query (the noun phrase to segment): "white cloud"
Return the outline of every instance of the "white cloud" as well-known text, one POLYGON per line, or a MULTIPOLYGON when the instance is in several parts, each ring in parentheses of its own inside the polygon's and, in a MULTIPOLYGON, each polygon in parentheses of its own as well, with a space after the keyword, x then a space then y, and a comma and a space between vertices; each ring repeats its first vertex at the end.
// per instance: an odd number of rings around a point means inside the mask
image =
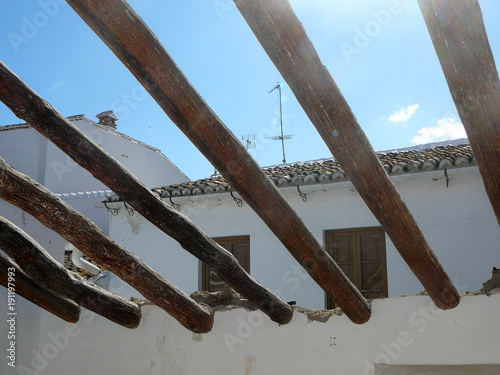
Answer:
POLYGON ((398 111, 396 111, 390 116, 389 116, 388 120, 395 123, 402 122, 404 122, 410 119, 415 113, 419 106, 418 104, 412 104, 414 105, 409 105, 407 108, 403 108, 398 111))
POLYGON ((467 136, 464 128, 462 124, 453 117, 446 117, 437 121, 437 126, 428 127, 424 127, 419 130, 416 136, 411 139, 411 142, 415 144, 427 143, 432 142, 459 138, 463 138, 467 136))

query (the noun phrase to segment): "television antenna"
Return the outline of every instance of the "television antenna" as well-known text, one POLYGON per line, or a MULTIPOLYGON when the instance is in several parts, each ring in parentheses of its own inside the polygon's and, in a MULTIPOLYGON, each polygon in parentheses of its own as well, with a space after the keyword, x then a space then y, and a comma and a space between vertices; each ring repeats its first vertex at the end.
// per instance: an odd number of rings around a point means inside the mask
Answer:
POLYGON ((242 141, 245 145, 247 150, 248 150, 251 148, 255 148, 256 146, 255 140, 256 138, 255 134, 247 134, 242 136, 242 141))
POLYGON ((283 159, 283 163, 286 163, 285 148, 284 141, 292 138, 293 134, 289 135, 284 135, 283 125, 282 104, 282 100, 281 85, 278 81, 276 85, 271 91, 270 89, 269 94, 278 88, 279 96, 280 120, 280 123, 281 135, 279 136, 266 137, 267 139, 276 140, 281 140, 282 146, 283 159))

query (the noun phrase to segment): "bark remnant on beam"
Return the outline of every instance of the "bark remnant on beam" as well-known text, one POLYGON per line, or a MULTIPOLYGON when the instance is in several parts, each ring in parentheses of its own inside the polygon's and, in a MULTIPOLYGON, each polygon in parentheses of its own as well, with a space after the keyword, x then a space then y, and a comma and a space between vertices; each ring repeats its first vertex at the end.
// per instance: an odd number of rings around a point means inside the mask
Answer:
POLYGON ((290 87, 297 99, 331 151, 333 155, 343 168, 358 192, 390 238, 405 261, 423 285, 437 306, 443 309, 453 308, 460 302, 458 293, 425 239, 416 222, 386 173, 370 143, 344 97, 327 69, 322 63, 304 28, 295 14, 288 0, 235 0, 236 5, 268 55, 290 87))
POLYGON ((484 24, 480 7, 478 0, 462 0, 458 1, 442 0, 420 0, 418 2, 450 90, 455 105, 470 142, 488 196, 500 226, 500 80, 484 24))
POLYGON ((42 286, 64 297, 72 300, 78 304, 118 324, 128 328, 135 328, 139 325, 141 317, 141 310, 136 304, 88 282, 77 274, 69 272, 32 238, 26 233, 3 217, 0 216, 0 248, 14 260, 25 273, 42 286))
POLYGON ((78 322, 80 314, 80 307, 71 300, 64 298, 48 289, 43 287, 28 276, 11 259, 0 253, 0 283, 7 288, 10 286, 9 273, 13 272, 15 293, 62 319, 68 322, 73 323, 78 322))

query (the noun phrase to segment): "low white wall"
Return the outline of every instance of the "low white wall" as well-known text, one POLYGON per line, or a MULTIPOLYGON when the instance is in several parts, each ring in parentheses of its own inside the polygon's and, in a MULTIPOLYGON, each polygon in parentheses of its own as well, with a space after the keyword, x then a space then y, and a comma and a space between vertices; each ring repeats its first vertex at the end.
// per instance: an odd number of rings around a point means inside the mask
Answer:
MULTIPOLYGON (((483 282, 490 277, 492 266, 498 266, 498 245, 500 241, 500 231, 477 169, 473 167, 447 170, 450 180, 447 189, 443 171, 393 176, 392 179, 447 273, 461 292, 479 290, 483 282)), ((193 197, 174 197, 173 201, 181 206, 180 212, 186 215, 211 237, 250 235, 251 274, 262 283, 273 290, 285 300, 296 300, 299 305, 309 308, 325 308, 325 294, 311 279, 247 204, 239 208, 228 193, 193 197)), ((180 247, 177 243, 136 213, 130 217, 120 203, 119 215, 112 218, 111 237, 133 251, 164 276, 186 292, 191 293, 199 288, 200 270, 199 261, 180 247)), ((377 226, 377 221, 349 182, 300 187, 307 195, 307 202, 303 202, 295 187, 280 189, 286 198, 322 245, 325 230, 377 226)), ((419 293, 423 288, 399 255, 390 240, 386 237, 389 297, 419 293)), ((112 276, 113 285, 120 288, 124 296, 140 295, 128 286, 122 287, 121 282, 112 276)))
MULTIPOLYGON (((196 335, 187 330, 157 306, 142 306, 143 316, 140 326, 133 330, 123 328, 85 310, 78 324, 69 324, 44 312, 41 319, 40 342, 30 342, 30 336, 18 338, 24 353, 18 353, 18 362, 15 371, 3 372, 7 367, 2 364, 2 374, 77 375, 98 374, 115 375, 181 375, 212 375, 265 374, 282 375, 327 374, 350 375, 355 374, 374 375, 374 363, 380 368, 390 370, 384 364, 399 365, 407 369, 412 365, 436 365, 438 370, 444 365, 476 365, 490 365, 482 368, 499 370, 500 325, 498 321, 500 298, 499 294, 491 296, 464 296, 457 308, 446 311, 438 310, 427 296, 404 297, 374 301, 372 305, 373 315, 364 325, 355 325, 344 315, 331 317, 326 323, 308 320, 307 316, 296 311, 291 323, 280 326, 258 311, 250 312, 242 308, 215 313, 214 329, 207 334, 196 335)), ((473 374, 493 374, 498 372, 478 372, 473 374)))

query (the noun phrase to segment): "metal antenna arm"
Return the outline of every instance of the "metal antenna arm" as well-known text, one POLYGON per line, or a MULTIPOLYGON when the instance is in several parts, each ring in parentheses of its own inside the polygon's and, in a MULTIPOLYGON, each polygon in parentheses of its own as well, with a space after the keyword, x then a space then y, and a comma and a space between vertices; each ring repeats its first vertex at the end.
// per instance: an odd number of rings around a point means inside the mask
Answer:
POLYGON ((283 163, 286 163, 285 151, 284 140, 283 121, 282 110, 282 102, 281 85, 278 81, 277 84, 269 93, 273 92, 277 88, 279 92, 279 97, 280 117, 280 121, 281 137, 282 147, 283 159, 283 163))

